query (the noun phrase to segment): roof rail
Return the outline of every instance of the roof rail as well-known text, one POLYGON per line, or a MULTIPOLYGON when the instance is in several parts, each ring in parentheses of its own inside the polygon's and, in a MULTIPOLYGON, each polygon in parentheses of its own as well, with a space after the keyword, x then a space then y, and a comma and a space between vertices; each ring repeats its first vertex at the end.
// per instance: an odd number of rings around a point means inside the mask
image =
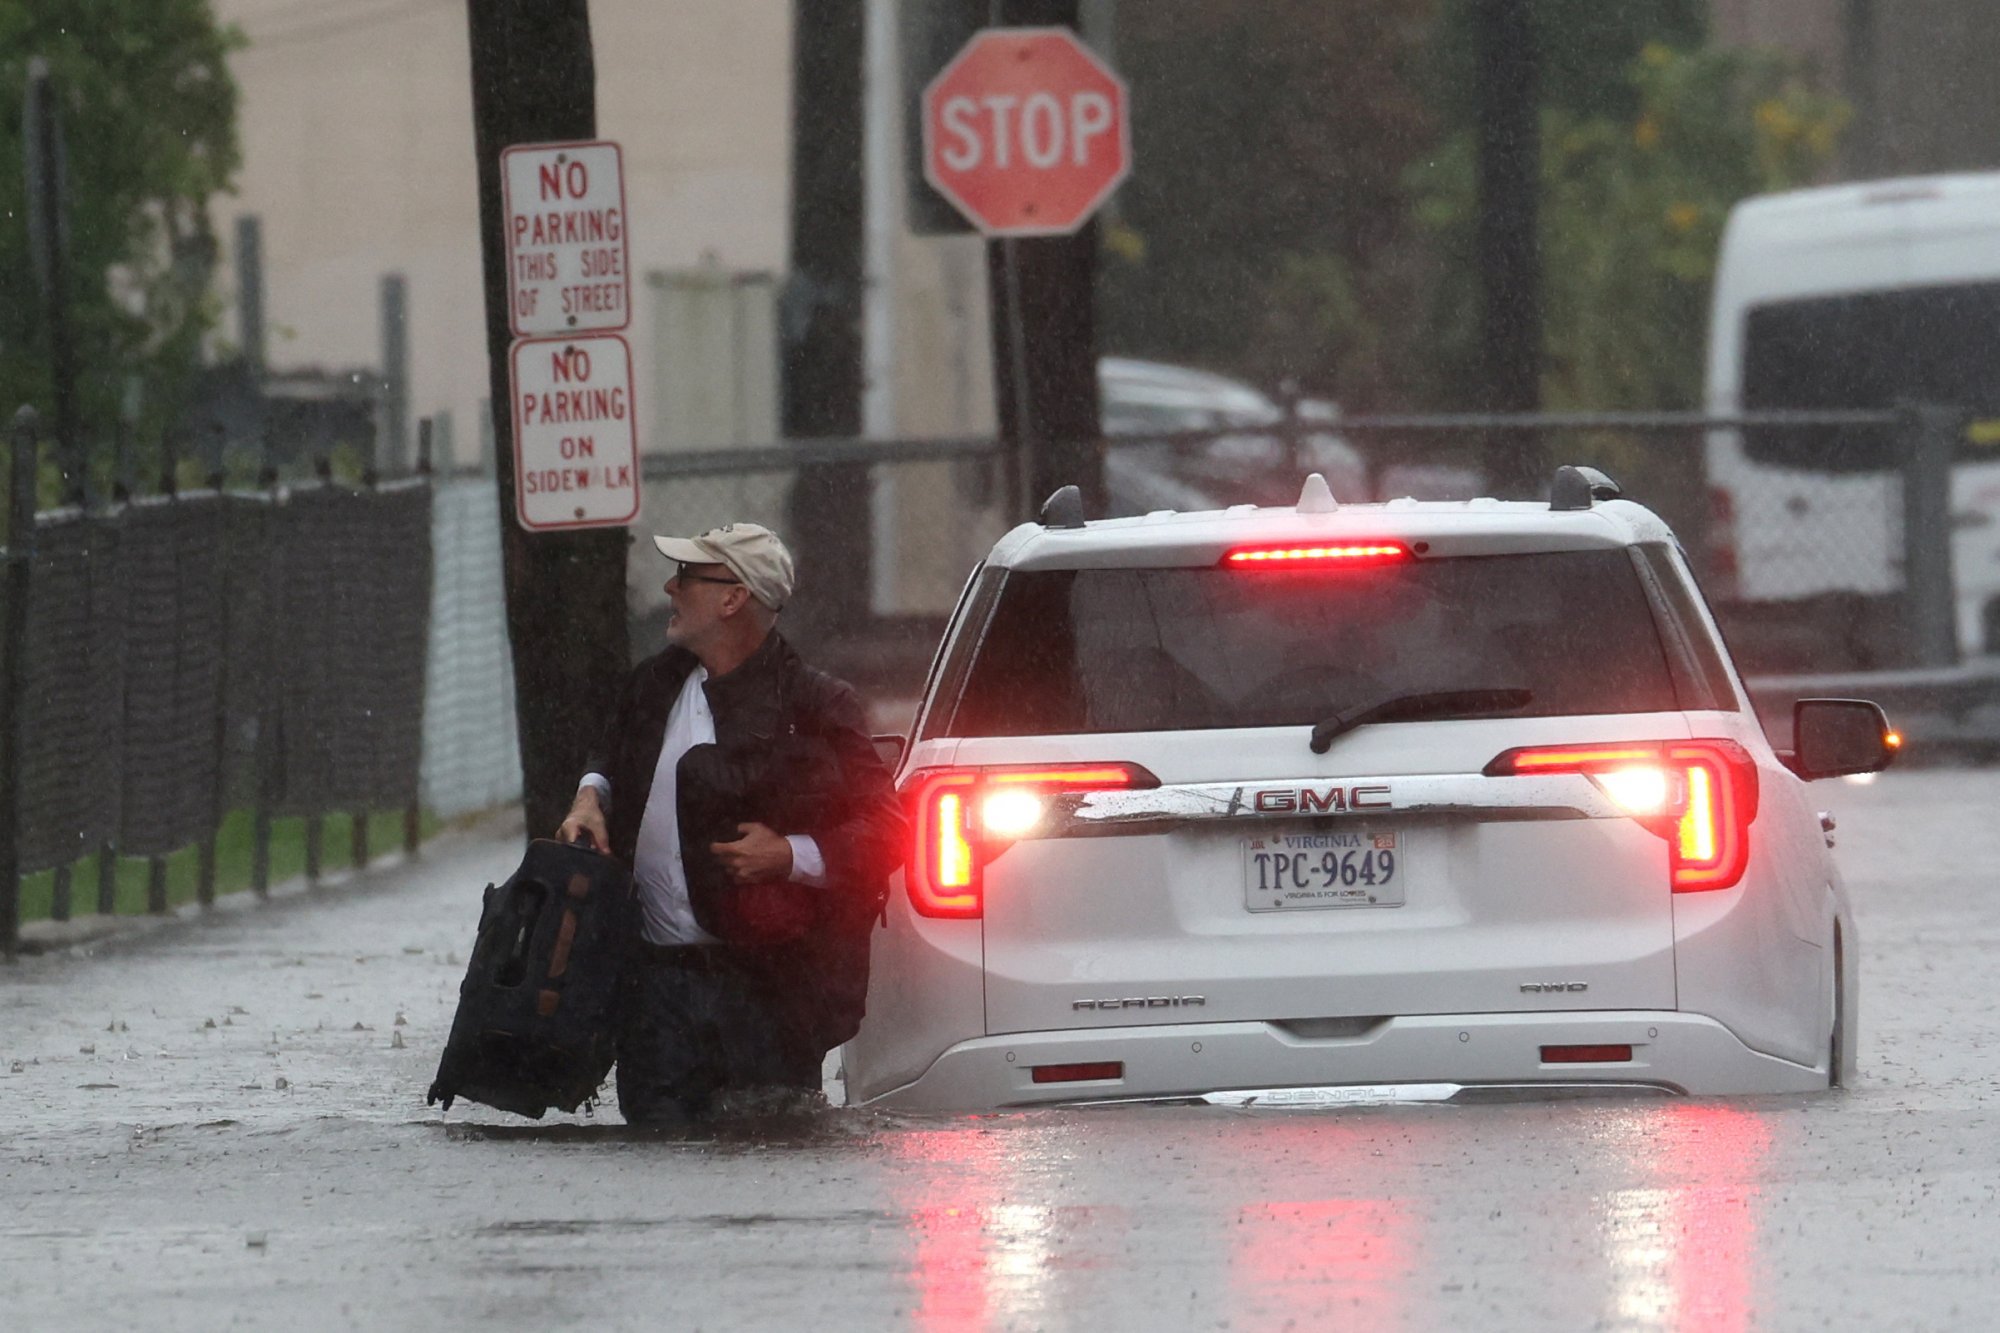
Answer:
POLYGON ((1061 487, 1050 495, 1041 508, 1039 516, 1040 522, 1045 528, 1078 529, 1086 526, 1081 493, 1078 486, 1071 484, 1061 487))
POLYGON ((1595 501, 1621 498, 1623 493, 1619 485, 1600 470, 1583 466, 1565 465, 1556 470, 1551 484, 1549 505, 1552 511, 1565 512, 1589 510, 1595 501))

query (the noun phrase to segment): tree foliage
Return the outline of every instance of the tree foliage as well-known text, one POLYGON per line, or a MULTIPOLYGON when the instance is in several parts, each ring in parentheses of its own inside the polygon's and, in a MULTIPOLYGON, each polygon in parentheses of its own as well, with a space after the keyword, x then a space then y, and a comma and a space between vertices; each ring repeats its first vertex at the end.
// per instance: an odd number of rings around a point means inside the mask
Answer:
MULTIPOLYGON (((1365 5, 1283 0, 1251 6, 1220 0, 1162 0, 1121 8, 1116 58, 1133 89, 1136 165, 1107 225, 1100 294, 1105 348, 1231 370, 1268 385, 1289 377, 1356 410, 1384 406, 1450 407, 1475 401, 1477 278, 1473 268, 1475 79, 1472 0, 1383 0, 1365 5)), ((1706 47, 1708 0, 1535 0, 1544 132, 1543 228, 1549 404, 1599 407, 1692 406, 1698 399, 1709 280, 1728 208, 1745 196, 1809 182, 1825 171, 1846 113, 1812 86, 1799 66, 1771 53, 1706 47)))
POLYGON ((31 59, 49 61, 66 138, 70 209, 70 288, 85 429, 101 438, 118 411, 135 406, 148 436, 172 419, 190 385, 202 339, 214 323, 208 284, 217 253, 205 206, 214 194, 228 188, 239 163, 235 87, 225 63, 241 36, 217 23, 208 0, 0 0, 0 409, 26 401, 47 409, 51 393, 46 321, 29 251, 23 130, 24 96, 31 59))
POLYGON ((1418 79, 1430 34, 1432 0, 1374 0, 1367 4, 1330 4, 1323 0, 1156 0, 1120 7, 1115 57, 1132 90, 1135 168, 1107 222, 1100 288, 1101 338, 1106 350, 1201 364, 1272 384, 1289 377, 1314 390, 1364 402, 1380 396, 1395 361, 1411 353, 1396 338, 1422 331, 1392 317, 1412 301, 1411 212, 1404 177, 1435 131, 1418 79))
MULTIPOLYGON (((1630 98, 1602 100, 1596 113, 1553 105, 1543 111, 1543 242, 1547 315, 1545 393, 1551 408, 1692 408, 1700 402, 1710 283, 1729 209, 1745 196, 1809 184, 1828 166, 1847 112, 1840 102, 1813 90, 1795 63, 1772 52, 1707 48, 1687 50, 1653 42, 1624 70, 1630 98)), ((1470 364, 1473 355, 1471 243, 1476 197, 1470 135, 1457 136, 1416 178, 1426 224, 1453 265, 1440 291, 1433 337, 1445 364, 1470 364)))

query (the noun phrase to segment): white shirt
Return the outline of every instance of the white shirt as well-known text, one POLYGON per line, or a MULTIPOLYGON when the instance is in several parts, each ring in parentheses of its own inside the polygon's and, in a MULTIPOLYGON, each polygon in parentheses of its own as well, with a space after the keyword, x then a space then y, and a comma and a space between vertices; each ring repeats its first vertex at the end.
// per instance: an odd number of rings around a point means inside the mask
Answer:
MULTIPOLYGON (((634 876, 641 904, 642 934, 647 941, 662 945, 701 944, 718 942, 697 924, 691 905, 681 847, 677 808, 677 767, 680 760, 694 745, 715 743, 714 721, 703 686, 708 677, 705 668, 697 665, 688 677, 669 714, 651 789, 639 827, 634 859, 634 876)), ((792 850, 792 880, 819 888, 826 885, 823 854, 810 836, 800 834, 786 835, 792 850)), ((602 798, 611 799, 610 782, 603 774, 589 773, 581 784, 596 787, 602 798)))

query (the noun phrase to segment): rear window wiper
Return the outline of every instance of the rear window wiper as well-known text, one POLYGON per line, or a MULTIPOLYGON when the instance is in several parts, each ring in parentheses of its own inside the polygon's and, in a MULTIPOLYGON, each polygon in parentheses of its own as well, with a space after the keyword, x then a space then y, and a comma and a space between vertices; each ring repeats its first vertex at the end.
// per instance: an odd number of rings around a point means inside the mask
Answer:
POLYGON ((1315 754, 1325 754, 1335 738, 1364 724, 1385 721, 1406 721, 1507 712, 1527 706, 1534 696, 1527 688, 1490 688, 1423 692, 1399 695, 1346 709, 1314 725, 1309 746, 1315 754))

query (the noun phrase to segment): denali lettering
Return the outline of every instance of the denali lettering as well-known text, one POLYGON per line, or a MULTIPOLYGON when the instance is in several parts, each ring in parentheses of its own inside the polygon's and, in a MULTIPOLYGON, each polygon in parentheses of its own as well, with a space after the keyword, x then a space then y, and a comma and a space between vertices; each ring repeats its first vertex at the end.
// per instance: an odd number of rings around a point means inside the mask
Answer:
POLYGON ((1253 799, 1253 808, 1260 813, 1346 813, 1351 811, 1392 808, 1391 789, 1384 784, 1344 788, 1337 786, 1322 789, 1306 788, 1265 789, 1257 791, 1253 799))
POLYGON ((1205 1007, 1205 997, 1199 995, 1183 996, 1130 997, 1119 999, 1086 999, 1073 1001, 1073 1010, 1118 1010, 1132 1008, 1205 1007))

